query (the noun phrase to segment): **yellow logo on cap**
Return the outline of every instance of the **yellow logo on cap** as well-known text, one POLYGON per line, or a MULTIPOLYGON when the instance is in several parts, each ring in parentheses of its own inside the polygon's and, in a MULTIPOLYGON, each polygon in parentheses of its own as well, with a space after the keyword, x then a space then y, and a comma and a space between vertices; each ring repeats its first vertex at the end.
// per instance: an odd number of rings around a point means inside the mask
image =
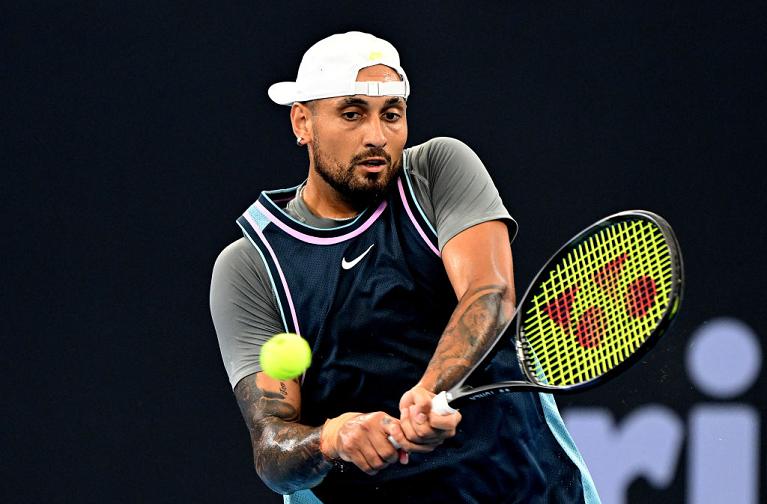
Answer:
POLYGON ((369 60, 372 61, 378 60, 382 58, 384 56, 383 55, 381 51, 371 51, 368 57, 369 60))

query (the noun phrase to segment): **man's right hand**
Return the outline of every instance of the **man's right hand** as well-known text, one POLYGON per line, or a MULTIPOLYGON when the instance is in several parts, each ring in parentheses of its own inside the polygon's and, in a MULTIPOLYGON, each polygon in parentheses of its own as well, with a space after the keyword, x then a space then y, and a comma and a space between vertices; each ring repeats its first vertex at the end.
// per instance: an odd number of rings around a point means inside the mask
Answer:
POLYGON ((407 455, 398 451, 388 439, 394 427, 399 425, 399 420, 380 411, 372 413, 346 413, 326 421, 320 435, 320 449, 326 458, 333 459, 341 459, 345 461, 354 463, 359 469, 370 475, 374 475, 382 469, 398 461, 407 462, 407 455))
POLYGON ((404 438, 393 436, 395 440, 401 445, 407 444, 411 451, 422 452, 430 452, 440 445, 447 439, 456 436, 457 427, 462 418, 460 413, 456 412, 448 415, 441 415, 431 410, 432 401, 435 396, 434 393, 420 385, 416 385, 404 394, 401 399, 399 405, 401 413, 400 426, 404 438))

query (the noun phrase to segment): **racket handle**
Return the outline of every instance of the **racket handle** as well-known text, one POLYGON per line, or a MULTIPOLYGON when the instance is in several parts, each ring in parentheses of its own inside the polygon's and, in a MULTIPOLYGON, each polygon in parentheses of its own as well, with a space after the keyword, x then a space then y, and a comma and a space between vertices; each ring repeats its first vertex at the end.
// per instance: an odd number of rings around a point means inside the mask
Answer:
POLYGON ((448 401, 449 400, 448 395, 446 391, 443 391, 438 394, 432 399, 431 408, 434 412, 440 415, 447 415, 452 414, 457 412, 457 410, 449 406, 448 401))

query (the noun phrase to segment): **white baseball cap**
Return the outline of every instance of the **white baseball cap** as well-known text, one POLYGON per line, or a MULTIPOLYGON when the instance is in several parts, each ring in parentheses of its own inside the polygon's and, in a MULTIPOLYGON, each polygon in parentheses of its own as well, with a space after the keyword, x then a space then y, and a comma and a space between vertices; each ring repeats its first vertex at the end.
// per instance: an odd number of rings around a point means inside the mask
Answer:
POLYGON ((357 95, 380 96, 399 96, 407 100, 410 91, 409 82, 401 66, 398 52, 389 42, 366 33, 353 31, 342 34, 336 34, 321 40, 308 49, 302 59, 295 82, 277 82, 268 89, 268 96, 275 102, 281 105, 292 105, 292 103, 332 97, 357 95), (360 69, 379 64, 390 67, 400 75, 402 81, 393 81, 355 82, 360 69))

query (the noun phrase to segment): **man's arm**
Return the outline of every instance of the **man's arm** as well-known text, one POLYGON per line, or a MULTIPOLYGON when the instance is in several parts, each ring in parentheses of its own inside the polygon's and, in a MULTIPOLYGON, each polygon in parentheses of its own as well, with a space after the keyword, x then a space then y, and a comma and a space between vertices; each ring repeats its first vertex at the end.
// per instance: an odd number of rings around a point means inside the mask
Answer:
POLYGON ((279 493, 286 494, 318 485, 334 466, 334 459, 351 462, 368 474, 374 474, 399 459, 405 463, 387 439, 392 427, 400 421, 382 412, 365 414, 350 412, 328 420, 319 428, 299 424, 301 399, 299 381, 278 381, 263 373, 255 373, 240 380, 234 390, 240 408, 250 433, 256 471, 267 486, 279 493))
POLYGON ((298 423, 300 411, 300 386, 296 380, 286 381, 277 381, 262 373, 254 373, 239 381, 234 390, 237 401, 250 433, 256 471, 264 482, 274 491, 285 494, 318 485, 333 466, 333 462, 325 457, 320 449, 320 437, 321 427, 309 427, 298 423))
POLYGON ((511 249, 506 224, 500 221, 488 221, 466 229, 451 239, 443 248, 442 257, 449 278, 459 301, 443 334, 422 378, 416 386, 405 394, 400 402, 401 416, 401 427, 407 440, 414 443, 438 445, 445 439, 453 435, 460 417, 435 415, 430 413, 431 399, 436 392, 448 389, 457 383, 484 354, 513 313, 516 301, 513 279, 513 267, 511 249))
POLYGON ((513 262, 506 224, 500 221, 489 221, 469 228, 457 235, 446 244, 443 250, 443 261, 449 278, 459 302, 440 340, 436 350, 419 385, 434 392, 446 390, 456 384, 481 357, 513 314, 516 301, 513 277, 513 262))

